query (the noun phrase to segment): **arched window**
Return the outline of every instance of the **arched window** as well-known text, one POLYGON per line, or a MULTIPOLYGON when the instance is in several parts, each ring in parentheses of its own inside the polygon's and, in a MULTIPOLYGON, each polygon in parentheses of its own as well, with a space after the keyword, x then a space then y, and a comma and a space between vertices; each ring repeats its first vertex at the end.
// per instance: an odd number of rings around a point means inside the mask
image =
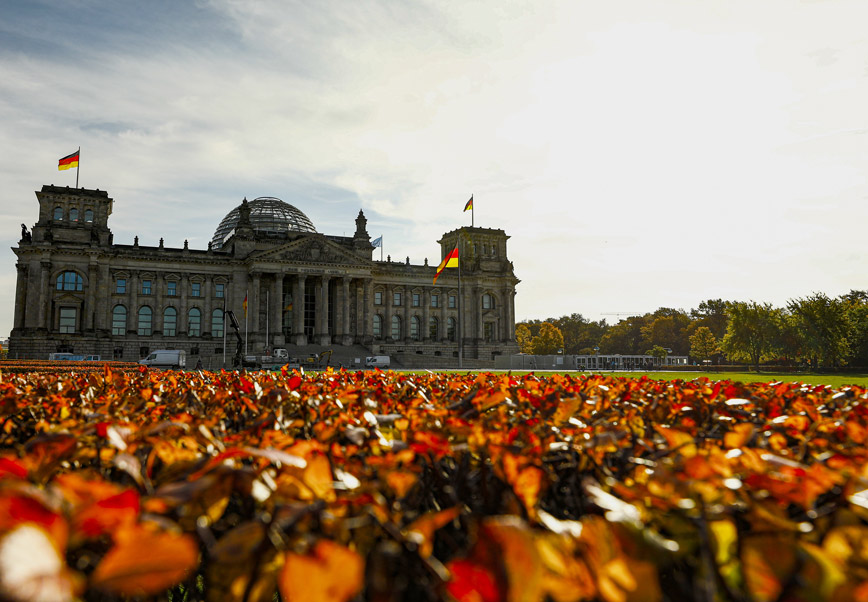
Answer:
POLYGON ((63 208, 61 207, 55 207, 53 215, 53 219, 58 221, 62 221, 63 219, 63 208))
POLYGON ((399 316, 393 314, 391 321, 391 339, 398 340, 402 338, 402 329, 401 320, 399 316))
POLYGON ((92 223, 94 219, 94 214, 92 210, 90 209, 86 209, 84 213, 84 221, 87 223, 92 223))
POLYGON ((447 319, 447 339, 451 341, 456 341, 456 319, 451 317, 447 319))
POLYGON ((83 291, 83 281, 80 275, 73 271, 67 271, 58 275, 56 282, 56 290, 75 291, 83 291))
POLYGON ((69 212, 69 217, 70 221, 75 222, 79 221, 78 220, 78 209, 74 208, 71 208, 69 212))
POLYGON ((437 340, 439 337, 439 323, 436 317, 431 317, 429 321, 429 338, 432 340, 437 340))
POLYGON ((150 307, 146 306, 142 306, 138 312, 138 329, 137 331, 139 335, 148 336, 152 334, 152 311, 150 307))
POLYGON ((223 337, 224 325, 224 315, 222 309, 216 309, 212 311, 211 324, 211 332, 213 337, 218 338, 223 337))
POLYGON ((494 297, 487 293, 482 295, 482 309, 494 309, 495 305, 494 297))
POLYGON ((191 336, 201 336, 201 311, 197 308, 193 307, 188 312, 188 334, 191 336))
POLYGON ((416 316, 412 316, 410 323, 410 338, 416 341, 420 340, 420 319, 416 316))
POLYGON ((383 335, 382 329, 383 323, 382 315, 376 314, 373 317, 373 334, 374 338, 380 339, 383 335))
POLYGON ((171 307, 167 307, 164 311, 163 320, 163 336, 176 336, 177 332, 177 312, 175 308, 171 307))
POLYGON ((127 310, 125 306, 121 305, 116 305, 112 311, 112 335, 125 335, 126 333, 127 310))

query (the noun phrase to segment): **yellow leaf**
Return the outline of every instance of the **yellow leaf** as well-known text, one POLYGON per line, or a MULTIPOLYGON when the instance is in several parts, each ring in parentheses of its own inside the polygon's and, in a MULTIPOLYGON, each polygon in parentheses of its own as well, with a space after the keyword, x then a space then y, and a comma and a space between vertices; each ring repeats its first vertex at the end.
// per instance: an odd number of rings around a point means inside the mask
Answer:
POLYGON ((354 597, 364 586, 364 560, 359 554, 337 543, 322 539, 306 554, 286 553, 284 566, 279 577, 280 593, 284 598, 293 602, 346 602, 354 597))

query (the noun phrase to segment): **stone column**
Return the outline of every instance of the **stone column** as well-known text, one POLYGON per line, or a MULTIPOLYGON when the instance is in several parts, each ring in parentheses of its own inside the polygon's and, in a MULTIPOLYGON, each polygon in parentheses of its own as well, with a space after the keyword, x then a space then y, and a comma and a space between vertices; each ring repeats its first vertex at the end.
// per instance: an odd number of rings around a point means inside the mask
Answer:
POLYGON ((130 271, 128 294, 129 300, 127 330, 137 333, 138 327, 138 272, 134 271, 130 271))
POLYGON ((86 293, 82 311, 83 313, 81 325, 82 330, 94 330, 95 328, 97 289, 99 282, 97 258, 91 254, 88 266, 88 280, 86 293))
POLYGON ((448 300, 449 295, 448 293, 448 289, 440 289, 438 292, 438 301, 440 305, 439 309, 440 311, 440 323, 439 340, 443 340, 447 338, 448 328, 447 316, 448 300))
POLYGON ((252 284, 249 292, 248 301, 248 313, 249 319, 248 326, 250 334, 258 334, 260 331, 259 319, 260 299, 260 283, 261 275, 258 273, 252 273, 252 284))
POLYGON ((404 304, 403 309, 402 339, 406 342, 410 340, 411 317, 412 291, 410 288, 405 286, 402 296, 402 300, 404 304))
POLYGON ((374 313, 373 298, 373 280, 369 278, 364 280, 363 305, 363 324, 360 330, 363 334, 363 344, 369 344, 372 339, 372 318, 374 313))
POLYGON ((178 335, 184 334, 189 336, 188 311, 188 274, 182 273, 178 282, 178 305, 177 328, 178 335))
POLYGON ((319 333, 318 342, 321 345, 331 345, 331 339, 328 324, 329 320, 328 307, 330 277, 323 275, 321 278, 321 284, 318 292, 319 296, 317 306, 317 320, 319 333))
POLYGON ((284 273, 276 273, 272 292, 272 296, 274 300, 271 322, 272 326, 272 347, 282 347, 285 343, 285 338, 283 332, 283 314, 285 305, 283 295, 283 291, 284 273))
MULTIPOLYGON (((203 332, 206 331, 211 332, 213 338, 212 318, 213 302, 212 298, 213 294, 213 285, 211 276, 205 276, 204 280, 202 293, 203 295, 202 303, 203 309, 203 332)), ((222 341, 222 336, 220 338, 222 341)))
POLYGON ((21 261, 15 263, 17 270, 16 291, 13 328, 20 329, 25 327, 25 309, 27 301, 27 277, 28 273, 27 268, 21 261))
POLYGON ((350 307, 351 303, 350 286, 350 277, 346 276, 342 279, 341 286, 341 304, 340 308, 341 314, 341 328, 339 332, 341 333, 341 344, 345 346, 352 345, 353 339, 350 327, 350 307))
POLYGON ((110 331, 111 325, 111 309, 110 305, 112 290, 112 282, 110 276, 110 269, 107 259, 99 267, 99 281, 96 296, 96 318, 94 326, 95 330, 110 331))
POLYGON ((49 311, 49 291, 48 284, 49 274, 51 267, 51 263, 50 259, 43 259, 40 263, 40 284, 38 308, 38 327, 43 329, 47 327, 46 322, 47 315, 49 311))
POLYGON ((430 303, 431 291, 429 287, 424 287, 421 298, 423 312, 422 323, 422 331, 420 335, 421 340, 427 342, 431 340, 430 335, 430 303))
POLYGON ((307 339, 304 330, 305 292, 306 276, 302 274, 296 277, 293 287, 293 340, 296 345, 303 346, 307 344, 307 339))
POLYGON ((393 310, 392 311, 393 295, 392 286, 387 283, 384 287, 384 293, 382 333, 382 337, 384 340, 388 339, 392 336, 391 321, 393 310))

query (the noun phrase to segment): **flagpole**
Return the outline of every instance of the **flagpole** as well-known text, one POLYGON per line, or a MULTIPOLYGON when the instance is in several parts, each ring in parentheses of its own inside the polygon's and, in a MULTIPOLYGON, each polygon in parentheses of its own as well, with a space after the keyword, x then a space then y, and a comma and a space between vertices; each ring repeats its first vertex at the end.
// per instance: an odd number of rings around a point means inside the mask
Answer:
POLYGON ((78 161, 76 167, 76 190, 79 186, 79 180, 80 160, 80 146, 78 149, 78 161))
POLYGON ((270 330, 269 327, 270 298, 269 295, 270 291, 267 288, 266 293, 266 330, 265 347, 268 351, 269 343, 270 330))
MULTIPOLYGON (((229 285, 227 284, 224 290, 223 307, 223 368, 226 369, 226 330, 227 332, 226 323, 226 297, 228 293, 229 285)), ((210 363, 209 366, 210 369, 210 363)))
POLYGON ((460 231, 458 237, 458 316, 459 318, 458 322, 459 352, 459 370, 463 369, 463 319, 461 285, 461 260, 463 256, 463 252, 460 248, 460 231))
MULTIPOLYGON (((249 354, 248 353, 248 307, 245 307, 245 355, 249 354)), ((245 290, 245 300, 248 301, 249 288, 245 290)), ((249 301, 248 304, 249 306, 249 301)))
MULTIPOLYGON (((472 217, 471 227, 475 227, 475 204, 471 202, 471 219, 472 217)), ((473 199, 473 193, 470 198, 473 199)))
POLYGON ((381 258, 381 263, 383 260, 383 239, 382 241, 383 236, 381 234, 380 240, 381 258))

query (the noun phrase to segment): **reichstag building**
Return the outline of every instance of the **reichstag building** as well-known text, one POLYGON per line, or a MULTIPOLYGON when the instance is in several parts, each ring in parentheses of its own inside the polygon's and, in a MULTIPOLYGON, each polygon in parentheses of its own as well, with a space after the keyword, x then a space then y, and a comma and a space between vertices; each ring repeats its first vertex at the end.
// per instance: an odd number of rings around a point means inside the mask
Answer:
POLYGON ((245 200, 221 220, 207 249, 177 248, 139 244, 115 244, 108 223, 114 201, 105 191, 47 185, 36 193, 40 215, 31 230, 22 224, 22 236, 16 248, 17 282, 13 328, 8 349, 12 358, 47 359, 50 353, 66 352, 134 362, 156 349, 185 349, 189 368, 201 360, 205 368, 230 367, 236 340, 223 310, 232 310, 238 319, 248 355, 263 354, 274 348, 286 348, 293 358, 330 348, 344 366, 365 355, 390 355, 394 365, 408 367, 457 367, 460 346, 465 367, 493 367, 496 356, 516 353, 514 299, 517 280, 507 254, 507 235, 500 229, 462 227, 442 235, 438 259, 421 265, 399 260, 376 260, 364 213, 359 210, 353 236, 323 235, 300 209, 273 197, 245 200), (444 270, 435 286, 432 282, 439 262, 458 244, 460 259, 460 289, 457 269, 444 270))

